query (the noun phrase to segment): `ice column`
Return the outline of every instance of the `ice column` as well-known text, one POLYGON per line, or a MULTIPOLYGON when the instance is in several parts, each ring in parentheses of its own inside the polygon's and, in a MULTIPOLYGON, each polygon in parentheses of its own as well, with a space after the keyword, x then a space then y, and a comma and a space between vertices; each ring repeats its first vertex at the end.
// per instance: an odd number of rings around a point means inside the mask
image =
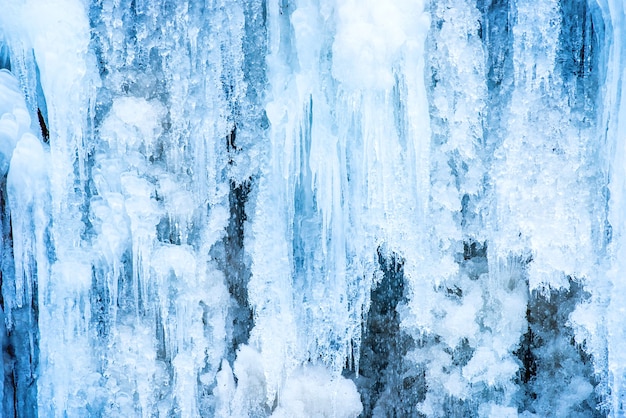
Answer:
POLYGON ((103 393, 105 413, 118 416, 145 416, 178 414, 182 417, 209 416, 215 413, 214 387, 217 372, 226 353, 228 334, 227 317, 230 300, 221 269, 234 267, 218 263, 212 249, 223 241, 229 219, 229 195, 231 182, 239 182, 241 175, 231 179, 231 157, 227 152, 227 142, 235 130, 234 120, 240 106, 244 107, 243 57, 244 11, 237 2, 212 2, 204 7, 194 2, 106 2, 92 7, 91 24, 97 29, 92 43, 98 54, 102 83, 96 99, 97 115, 93 146, 91 195, 89 200, 94 254, 94 280, 100 309, 104 311, 94 343, 105 385, 103 393))
POLYGON ((526 297, 524 283, 515 283, 520 277, 499 278, 499 272, 489 270, 487 258, 489 254, 492 192, 489 173, 493 150, 484 128, 487 114, 487 62, 482 30, 482 15, 472 2, 458 1, 434 2, 431 8, 432 22, 427 52, 432 81, 429 92, 432 135, 430 150, 430 188, 421 192, 428 195, 428 216, 425 221, 426 256, 420 264, 420 274, 414 282, 409 306, 411 311, 403 323, 417 341, 416 348, 407 356, 413 367, 424 371, 425 397, 418 399, 418 410, 428 416, 451 416, 473 414, 477 408, 481 415, 506 416, 514 412, 512 398, 517 388, 512 381, 518 368, 516 360, 511 352, 517 345, 523 328, 526 297))
MULTIPOLYGON (((378 249, 386 255, 396 253, 412 262, 410 274, 415 276, 420 255, 420 225, 426 206, 420 191, 427 187, 429 171, 425 167, 429 142, 426 94, 423 84, 423 45, 428 25, 422 2, 369 2, 298 1, 268 3, 269 48, 267 61, 270 86, 266 108, 270 124, 269 145, 264 157, 258 191, 247 236, 252 262, 250 301, 255 310, 255 326, 250 339, 261 363, 268 407, 282 386, 304 364, 326 367, 331 373, 328 378, 338 379, 347 359, 358 361, 362 318, 367 309, 371 287, 378 279, 378 249)), ((239 377, 237 366, 245 367, 238 357, 234 373, 239 377)), ((352 417, 355 410, 335 413, 352 417)))

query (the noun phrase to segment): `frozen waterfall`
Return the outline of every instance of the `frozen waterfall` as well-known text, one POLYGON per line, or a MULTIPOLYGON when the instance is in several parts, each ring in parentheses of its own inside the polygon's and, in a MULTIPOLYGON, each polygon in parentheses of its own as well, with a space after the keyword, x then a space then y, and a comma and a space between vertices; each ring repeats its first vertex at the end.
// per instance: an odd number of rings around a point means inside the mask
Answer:
POLYGON ((0 418, 382 417, 626 417, 626 85, 626 5, 619 0, 0 0, 0 371, 0 418))

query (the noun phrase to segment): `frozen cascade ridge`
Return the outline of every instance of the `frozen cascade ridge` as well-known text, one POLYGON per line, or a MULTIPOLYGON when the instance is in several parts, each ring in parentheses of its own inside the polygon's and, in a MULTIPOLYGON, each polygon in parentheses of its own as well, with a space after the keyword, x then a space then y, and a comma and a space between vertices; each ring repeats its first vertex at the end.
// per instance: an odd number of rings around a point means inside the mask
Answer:
POLYGON ((624 0, 0 0, 0 371, 1 418, 162 417, 492 417, 626 417, 626 85, 626 17, 624 0))

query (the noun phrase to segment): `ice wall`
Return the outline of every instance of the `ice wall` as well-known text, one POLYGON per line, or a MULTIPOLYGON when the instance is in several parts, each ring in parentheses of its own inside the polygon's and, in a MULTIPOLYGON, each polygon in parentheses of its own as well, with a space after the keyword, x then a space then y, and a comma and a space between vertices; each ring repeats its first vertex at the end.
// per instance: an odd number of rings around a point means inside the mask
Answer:
MULTIPOLYGON (((601 3, 606 19, 610 20, 614 33, 610 47, 610 53, 607 63, 607 78, 606 89, 608 93, 605 107, 602 116, 607 127, 606 138, 611 146, 610 150, 612 159, 610 184, 611 202, 609 212, 609 219, 613 228, 613 237, 610 254, 614 261, 609 272, 611 283, 607 290, 611 295, 604 297, 608 304, 606 327, 609 335, 608 341, 606 366, 613 395, 611 401, 611 406, 615 416, 623 416, 626 412, 626 406, 624 402, 624 381, 626 360, 620 347, 624 337, 623 310, 623 292, 624 240, 624 219, 623 208, 625 185, 623 167, 626 112, 626 97, 623 86, 625 52, 624 35, 626 24, 624 7, 621 2, 610 1, 601 3)), ((592 323, 589 328, 592 332, 599 327, 592 323)))
POLYGON ((287 417, 296 416, 557 417, 622 416, 626 362, 623 355, 623 221, 625 105, 622 91, 624 10, 620 1, 570 0, 255 0, 159 1, 133 0, 0 0, 0 155, 1 263, 2 417, 287 417))

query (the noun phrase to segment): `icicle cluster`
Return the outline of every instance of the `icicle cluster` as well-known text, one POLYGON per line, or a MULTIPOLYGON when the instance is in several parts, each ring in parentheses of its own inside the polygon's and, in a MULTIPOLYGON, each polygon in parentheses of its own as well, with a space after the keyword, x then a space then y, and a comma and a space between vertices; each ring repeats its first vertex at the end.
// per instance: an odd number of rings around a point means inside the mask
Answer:
POLYGON ((620 0, 393 0, 182 0, 0 0, 0 336, 4 377, 0 379, 1 417, 192 417, 397 416, 556 417, 623 416, 626 390, 624 252, 626 107, 624 37, 626 14, 620 0))

